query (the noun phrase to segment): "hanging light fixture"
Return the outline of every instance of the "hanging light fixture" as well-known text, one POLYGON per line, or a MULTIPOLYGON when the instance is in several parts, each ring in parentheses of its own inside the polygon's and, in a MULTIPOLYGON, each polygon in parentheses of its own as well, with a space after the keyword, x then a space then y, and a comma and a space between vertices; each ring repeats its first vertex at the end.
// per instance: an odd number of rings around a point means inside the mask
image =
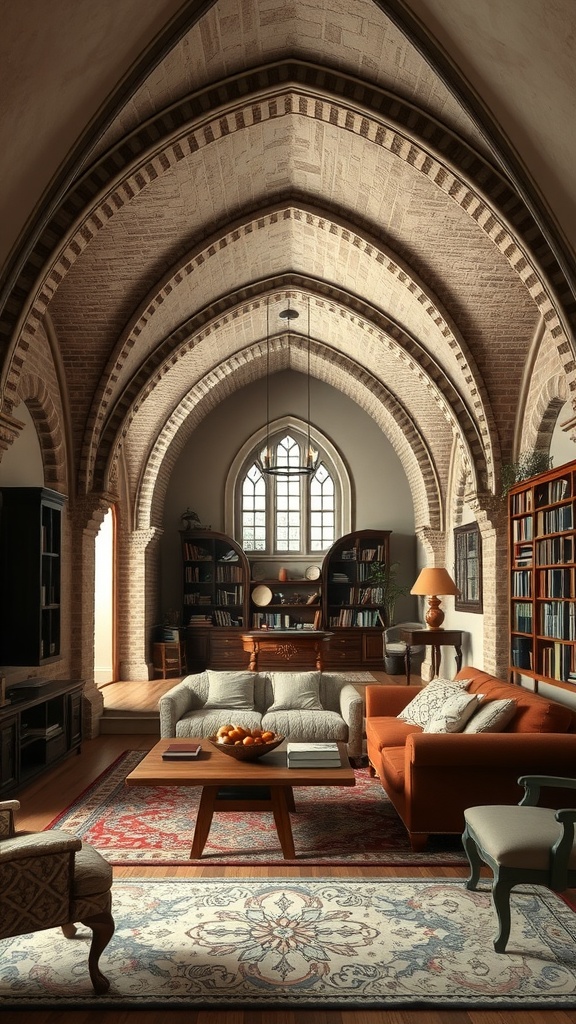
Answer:
MULTIPOLYGON (((270 445, 270 341, 269 318, 269 300, 267 300, 267 317, 266 326, 267 348, 266 371, 266 444, 261 453, 259 461, 261 471, 268 475, 287 477, 310 475, 314 473, 318 459, 318 452, 313 447, 311 441, 310 412, 311 403, 310 398, 310 302, 308 298, 307 337, 307 435, 306 448, 303 460, 297 464, 290 463, 278 464, 277 455, 277 445, 270 445)), ((279 317, 288 324, 289 338, 290 345, 290 323, 299 317, 299 312, 291 307, 288 299, 288 307, 280 311, 279 317)))

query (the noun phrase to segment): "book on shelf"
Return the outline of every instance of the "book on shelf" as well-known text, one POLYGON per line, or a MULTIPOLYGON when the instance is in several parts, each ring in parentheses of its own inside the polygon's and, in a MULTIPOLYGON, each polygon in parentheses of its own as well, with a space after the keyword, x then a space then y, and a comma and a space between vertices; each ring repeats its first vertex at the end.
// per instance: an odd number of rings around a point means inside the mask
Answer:
POLYGON ((287 756, 294 760, 320 758, 318 759, 340 758, 338 744, 334 742, 288 742, 287 747, 287 756))
POLYGON ((200 743, 194 743, 186 742, 177 744, 170 744, 162 754, 162 760, 191 760, 197 758, 202 748, 200 743))

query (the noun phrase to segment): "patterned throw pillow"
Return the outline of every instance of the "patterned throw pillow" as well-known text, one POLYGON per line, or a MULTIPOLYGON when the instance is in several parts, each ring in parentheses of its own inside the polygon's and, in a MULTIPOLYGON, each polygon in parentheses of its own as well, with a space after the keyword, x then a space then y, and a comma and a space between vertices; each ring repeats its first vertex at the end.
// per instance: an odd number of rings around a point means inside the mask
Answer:
POLYGON ((476 712, 467 723, 463 731, 468 733, 499 732, 503 730, 513 717, 517 706, 515 699, 502 699, 500 700, 486 701, 476 712))
POLYGON ((478 703, 483 696, 482 694, 470 694, 463 692, 449 698, 443 706, 438 716, 431 719, 426 725, 423 731, 427 733, 460 733, 477 708, 478 703))
POLYGON ((323 710, 319 695, 320 672, 305 672, 301 673, 289 672, 275 672, 271 674, 273 693, 273 704, 268 708, 268 712, 274 712, 282 710, 323 710))
POLYGON ((209 688, 208 697, 204 707, 208 709, 254 709, 254 688, 255 674, 251 672, 216 671, 208 670, 209 688))
POLYGON ((437 717, 447 699, 457 693, 466 689, 470 683, 469 679, 456 681, 440 678, 436 678, 426 685, 403 710, 397 717, 408 724, 416 725, 424 729, 426 725, 432 718, 437 717))

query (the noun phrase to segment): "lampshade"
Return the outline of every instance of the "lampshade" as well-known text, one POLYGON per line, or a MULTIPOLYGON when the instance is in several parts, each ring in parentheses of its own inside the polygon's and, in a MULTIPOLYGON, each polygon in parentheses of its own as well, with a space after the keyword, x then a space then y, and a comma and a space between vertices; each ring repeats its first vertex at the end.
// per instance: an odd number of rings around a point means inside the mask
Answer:
POLYGON ((440 607, 440 601, 438 595, 458 595, 460 591, 445 568, 441 567, 429 567, 421 571, 411 590, 411 594, 429 597, 429 606, 425 618, 428 629, 440 629, 444 620, 444 612, 440 607))

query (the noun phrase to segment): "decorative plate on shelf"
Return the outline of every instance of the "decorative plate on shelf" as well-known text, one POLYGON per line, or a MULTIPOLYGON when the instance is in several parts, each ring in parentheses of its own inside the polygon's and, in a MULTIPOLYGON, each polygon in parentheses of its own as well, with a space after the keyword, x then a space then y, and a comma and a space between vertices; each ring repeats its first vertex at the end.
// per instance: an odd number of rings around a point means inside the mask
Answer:
POLYGON ((267 567, 264 563, 254 562, 251 567, 251 576, 254 581, 258 581, 266 579, 268 574, 267 567))
POLYGON ((273 593, 271 589, 264 585, 258 585, 252 592, 252 600, 256 606, 263 607, 267 605, 272 601, 273 593))
POLYGON ((305 577, 307 580, 314 581, 319 579, 321 574, 321 570, 319 566, 315 565, 310 565, 305 571, 305 577))

